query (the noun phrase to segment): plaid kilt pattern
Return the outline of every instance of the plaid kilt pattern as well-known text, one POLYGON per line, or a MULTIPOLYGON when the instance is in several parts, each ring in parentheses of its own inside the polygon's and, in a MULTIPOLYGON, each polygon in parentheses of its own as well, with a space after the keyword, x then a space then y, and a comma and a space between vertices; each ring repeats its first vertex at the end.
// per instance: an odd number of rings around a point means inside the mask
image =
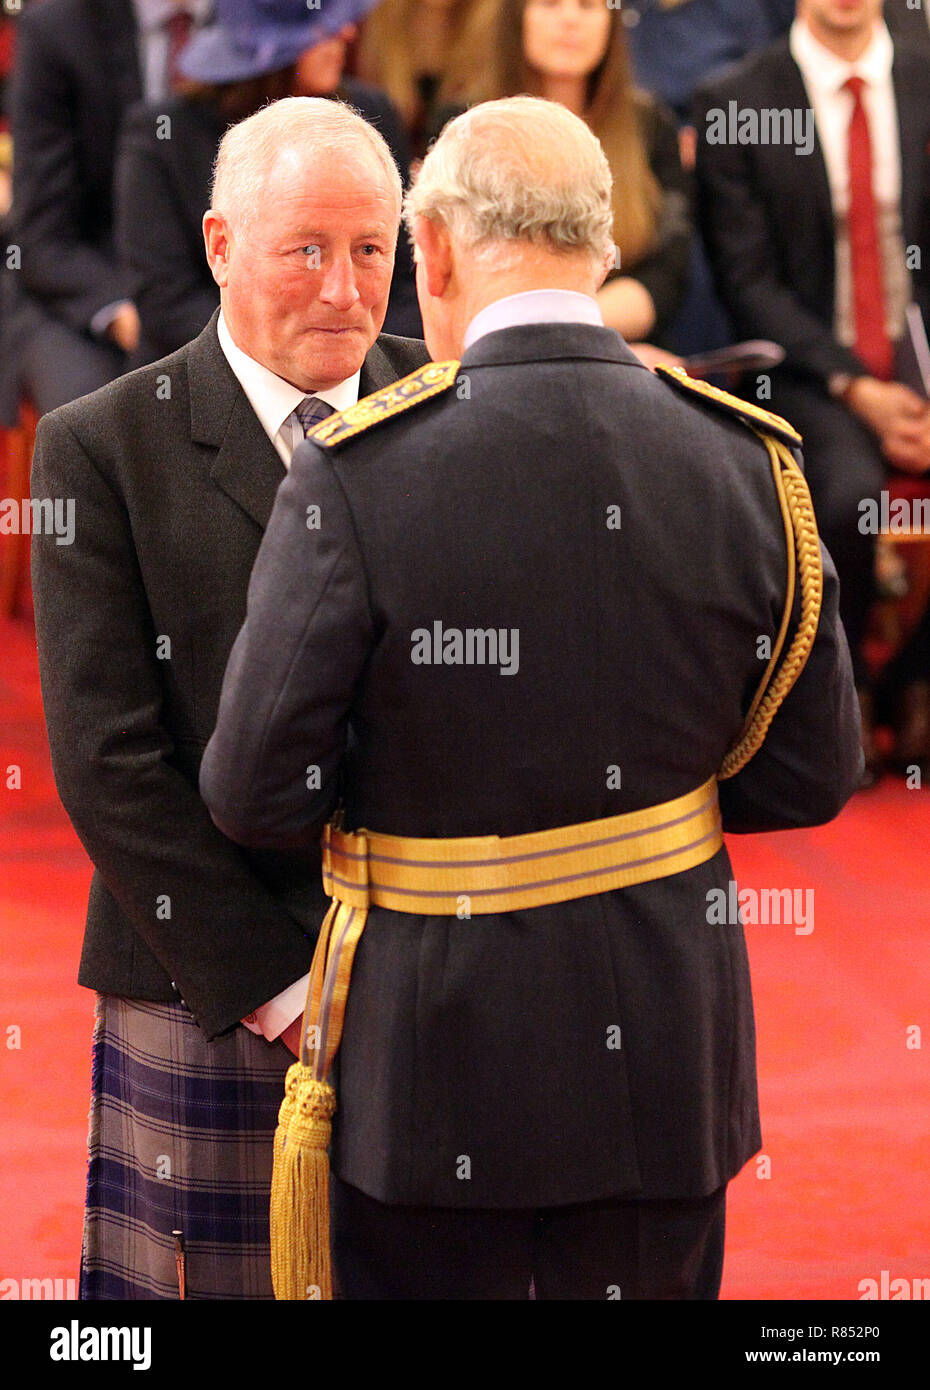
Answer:
POLYGON ((294 1057, 282 1042, 270 1043, 243 1027, 208 1043, 186 1007, 97 995, 93 1046, 88 1178, 79 1297, 85 1300, 179 1299, 173 1230, 183 1232, 187 1299, 272 1299, 269 1235, 269 1202, 274 1134, 287 1069, 294 1057))

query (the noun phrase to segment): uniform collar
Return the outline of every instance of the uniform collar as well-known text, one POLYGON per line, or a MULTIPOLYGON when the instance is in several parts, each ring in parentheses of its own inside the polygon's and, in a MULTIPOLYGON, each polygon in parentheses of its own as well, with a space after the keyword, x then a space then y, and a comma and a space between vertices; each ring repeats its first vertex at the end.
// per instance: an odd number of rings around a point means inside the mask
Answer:
POLYGON ((543 323, 584 323, 603 327, 603 318, 597 302, 587 294, 561 289, 538 289, 505 296, 482 309, 469 323, 464 337, 464 350, 470 348, 480 337, 503 328, 543 323))

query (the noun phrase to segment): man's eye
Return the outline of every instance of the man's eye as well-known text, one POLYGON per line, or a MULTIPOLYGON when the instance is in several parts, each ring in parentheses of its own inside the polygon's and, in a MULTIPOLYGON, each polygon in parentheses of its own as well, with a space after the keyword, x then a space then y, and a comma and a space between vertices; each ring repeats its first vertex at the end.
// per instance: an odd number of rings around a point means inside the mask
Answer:
POLYGON ((319 246, 315 244, 307 245, 299 248, 300 253, 304 255, 319 258, 320 250, 319 246))
POLYGON ((363 252, 372 252, 376 254, 380 253, 381 248, 377 244, 369 243, 362 247, 363 252))

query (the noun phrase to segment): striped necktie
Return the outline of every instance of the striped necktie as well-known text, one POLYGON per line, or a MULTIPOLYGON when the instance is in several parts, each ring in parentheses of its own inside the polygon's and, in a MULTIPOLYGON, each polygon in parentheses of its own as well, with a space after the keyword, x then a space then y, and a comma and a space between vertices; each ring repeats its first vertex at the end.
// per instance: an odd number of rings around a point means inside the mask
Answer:
POLYGON ((310 395, 303 398, 294 411, 302 428, 305 438, 315 426, 334 412, 334 408, 326 402, 315 396, 310 395))

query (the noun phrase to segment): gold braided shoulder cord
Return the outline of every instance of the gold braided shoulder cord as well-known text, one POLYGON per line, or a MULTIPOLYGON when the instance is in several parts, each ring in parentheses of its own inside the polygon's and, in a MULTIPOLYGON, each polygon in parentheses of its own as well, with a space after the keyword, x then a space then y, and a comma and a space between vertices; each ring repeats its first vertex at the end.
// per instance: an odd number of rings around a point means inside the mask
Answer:
POLYGON ((785 530, 788 562, 788 579, 785 608, 774 650, 747 716, 742 733, 725 758, 718 774, 718 780, 726 780, 740 771, 761 747, 775 714, 801 674, 814 642, 819 622, 823 587, 822 566, 817 526, 808 488, 802 471, 788 448, 782 441, 759 431, 755 431, 764 442, 769 454, 785 530), (783 648, 794 603, 796 570, 801 592, 801 612, 797 630, 774 683, 772 677, 783 648))

